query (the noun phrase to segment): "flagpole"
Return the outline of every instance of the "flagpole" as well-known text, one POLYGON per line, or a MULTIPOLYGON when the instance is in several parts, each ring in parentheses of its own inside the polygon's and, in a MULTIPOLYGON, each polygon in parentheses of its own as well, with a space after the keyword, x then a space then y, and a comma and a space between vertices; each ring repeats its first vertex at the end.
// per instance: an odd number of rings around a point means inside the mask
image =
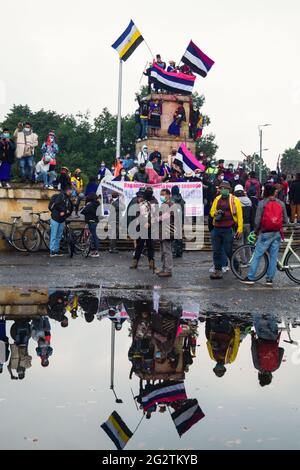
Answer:
POLYGON ((134 436, 135 434, 139 428, 145 416, 145 415, 144 413, 141 419, 133 433, 134 436))
POLYGON ((123 68, 123 63, 122 59, 120 59, 119 64, 119 79, 118 100, 118 111, 117 132, 117 140, 116 155, 117 159, 121 159, 121 135, 122 115, 122 88, 123 68))
POLYGON ((120 404, 124 402, 123 401, 117 397, 114 387, 114 382, 115 362, 115 326, 113 322, 111 322, 111 375, 110 380, 111 378, 110 388, 112 391, 115 397, 116 403, 120 404))

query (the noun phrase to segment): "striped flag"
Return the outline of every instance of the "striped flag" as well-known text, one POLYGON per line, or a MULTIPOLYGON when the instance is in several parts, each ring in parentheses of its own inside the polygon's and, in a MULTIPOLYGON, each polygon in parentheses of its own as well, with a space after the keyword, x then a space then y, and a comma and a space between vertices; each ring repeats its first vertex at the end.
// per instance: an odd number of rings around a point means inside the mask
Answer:
POLYGON ((178 150, 177 154, 174 160, 174 163, 182 167, 185 173, 194 172, 198 169, 203 172, 204 170, 205 172, 205 167, 196 157, 191 151, 189 151, 185 144, 182 143, 178 150))
POLYGON ((183 57, 182 58, 182 62, 191 67, 192 71, 202 76, 202 77, 206 77, 211 68, 214 64, 214 61, 205 54, 191 41, 183 57))
POLYGON ((160 67, 154 63, 151 68, 150 73, 151 78, 153 83, 155 83, 161 88, 170 92, 185 95, 189 95, 193 93, 193 89, 196 78, 195 76, 182 73, 167 72, 160 67))
POLYGON ((118 39, 112 46, 119 54, 120 60, 126 61, 132 54, 136 49, 144 40, 140 32, 137 28, 133 21, 131 20, 129 25, 123 33, 118 39))
POLYGON ((193 426, 198 422, 205 417, 205 415, 199 406, 197 399, 189 399, 177 410, 173 413, 171 415, 172 418, 178 433, 180 437, 188 431, 193 426))
POLYGON ((113 442, 118 450, 123 450, 126 445, 132 437, 133 433, 129 429, 118 413, 114 411, 107 421, 100 426, 106 433, 113 442))
POLYGON ((146 394, 142 398, 142 404, 145 411, 146 411, 153 406, 160 403, 171 403, 176 401, 185 400, 187 399, 186 391, 185 390, 185 386, 183 382, 164 382, 166 383, 156 385, 147 390, 146 394))

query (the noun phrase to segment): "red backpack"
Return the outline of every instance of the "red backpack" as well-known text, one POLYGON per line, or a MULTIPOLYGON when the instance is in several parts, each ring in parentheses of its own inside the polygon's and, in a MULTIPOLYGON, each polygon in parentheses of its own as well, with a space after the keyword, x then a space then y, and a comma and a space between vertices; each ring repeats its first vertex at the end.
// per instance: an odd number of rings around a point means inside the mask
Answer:
POLYGON ((283 209, 280 203, 275 200, 271 200, 265 205, 263 214, 261 222, 261 226, 262 232, 274 232, 281 231, 283 226, 283 209))
POLYGON ((261 339, 257 339, 257 350, 259 365, 261 370, 268 372, 272 372, 276 371, 279 367, 279 346, 278 341, 266 341, 261 339))

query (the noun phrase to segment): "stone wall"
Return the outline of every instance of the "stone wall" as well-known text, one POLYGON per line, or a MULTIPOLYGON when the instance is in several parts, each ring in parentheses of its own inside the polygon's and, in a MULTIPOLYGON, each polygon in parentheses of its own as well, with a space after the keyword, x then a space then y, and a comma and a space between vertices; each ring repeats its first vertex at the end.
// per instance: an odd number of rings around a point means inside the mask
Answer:
MULTIPOLYGON (((2 224, 1 222, 5 222, 9 223, 12 222, 12 218, 17 216, 22 218, 21 219, 20 223, 25 224, 31 224, 33 221, 32 212, 37 212, 48 211, 48 205, 52 195, 57 192, 54 190, 48 190, 43 188, 38 185, 15 185, 10 189, 1 188, 0 190, 0 230, 7 234, 11 228, 2 224)), ((6 242, 0 237, 0 249, 8 249, 6 242)), ((44 219, 50 218, 50 212, 48 217, 45 213, 44 219)))

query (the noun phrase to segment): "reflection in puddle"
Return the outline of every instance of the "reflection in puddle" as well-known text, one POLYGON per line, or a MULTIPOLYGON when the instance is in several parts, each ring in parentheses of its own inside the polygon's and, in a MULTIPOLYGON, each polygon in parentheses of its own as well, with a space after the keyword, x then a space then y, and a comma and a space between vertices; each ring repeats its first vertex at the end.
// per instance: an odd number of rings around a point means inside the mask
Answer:
MULTIPOLYGON (((9 415, 12 428, 24 429, 23 441, 46 448, 105 448, 130 446, 144 448, 158 448, 162 439, 166 448, 179 448, 178 436, 182 437, 183 448, 225 448, 234 446, 256 448, 262 443, 268 448, 278 447, 278 439, 283 447, 299 447, 288 430, 296 423, 287 416, 291 409, 298 411, 299 403, 297 389, 299 385, 296 366, 299 362, 297 341, 300 322, 297 314, 291 319, 278 314, 263 315, 244 313, 203 312, 195 300, 181 296, 181 302, 175 303, 158 291, 154 291, 151 298, 130 299, 108 294, 103 289, 47 290, 3 288, 0 294, 0 361, 1 383, 0 408, 2 416, 9 415), (27 431, 23 418, 13 412, 16 403, 23 406, 22 412, 26 419, 40 412, 43 402, 48 404, 48 410, 43 409, 44 418, 53 419, 52 414, 60 421, 60 425, 69 438, 58 443, 53 436, 53 428, 59 433, 54 421, 46 430, 39 420, 30 424, 27 431), (272 412, 281 426, 279 435, 266 435, 274 430, 273 424, 266 425, 272 412), (29 405, 23 394, 24 390, 29 396, 38 390, 42 397, 29 405), (259 423, 262 407, 268 407, 267 421, 259 423), (81 438, 71 433, 73 426, 77 427, 81 438), (248 441, 231 431, 248 434, 248 441), (42 432, 43 439, 27 437, 42 432), (272 406, 272 395, 277 403, 276 413, 272 406), (277 382, 281 369, 284 382, 277 382), (268 397, 262 391, 266 389, 270 391, 268 397), (149 419, 154 425, 145 425, 149 419)), ((8 429, 6 433, 9 444, 2 442, 3 448, 22 448, 23 443, 8 429)), ((0 424, 0 435, 4 435, 4 428, 0 424)))

